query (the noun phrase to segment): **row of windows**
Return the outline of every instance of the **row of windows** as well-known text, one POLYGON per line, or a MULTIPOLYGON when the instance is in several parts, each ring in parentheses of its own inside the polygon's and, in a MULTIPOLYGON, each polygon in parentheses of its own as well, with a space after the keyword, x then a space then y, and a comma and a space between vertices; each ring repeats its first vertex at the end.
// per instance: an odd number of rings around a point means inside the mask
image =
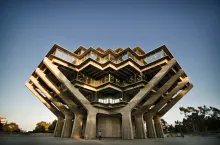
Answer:
POLYGON ((114 99, 109 98, 105 99, 98 99, 98 102, 106 104, 113 104, 121 102, 119 101, 122 100, 122 98, 118 99, 114 99))
MULTIPOLYGON (((90 58, 97 61, 101 63, 104 63, 108 61, 111 61, 115 63, 119 63, 130 58, 134 60, 136 62, 140 64, 142 64, 142 62, 141 61, 136 59, 133 55, 127 53, 122 56, 118 57, 119 58, 115 58, 112 56, 111 55, 109 59, 109 56, 106 56, 106 57, 102 59, 98 56, 95 54, 91 52, 91 53, 86 56, 88 57, 84 57, 82 61, 84 61, 89 58, 90 58)), ((59 50, 56 50, 55 52, 55 56, 56 56, 66 61, 71 63, 75 63, 76 62, 75 58, 67 53, 63 52, 59 50)), ((150 56, 145 58, 144 60, 147 64, 155 61, 159 59, 164 57, 165 55, 165 54, 162 50, 150 56)))
POLYGON ((139 74, 136 74, 132 76, 131 77, 124 80, 123 81, 118 79, 118 78, 110 74, 106 75, 99 80, 95 80, 90 77, 87 76, 81 73, 79 73, 78 76, 78 80, 84 83, 96 86, 99 85, 109 82, 111 82, 117 84, 121 86, 124 86, 138 82, 142 80, 145 80, 145 77, 139 74))

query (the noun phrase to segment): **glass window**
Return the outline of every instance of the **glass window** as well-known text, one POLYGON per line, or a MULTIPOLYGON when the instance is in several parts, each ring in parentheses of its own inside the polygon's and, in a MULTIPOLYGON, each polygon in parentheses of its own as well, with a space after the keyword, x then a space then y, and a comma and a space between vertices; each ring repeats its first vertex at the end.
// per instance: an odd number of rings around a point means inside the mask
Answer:
POLYGON ((128 54, 127 53, 123 55, 122 58, 123 61, 128 59, 128 54))
POLYGON ((71 62, 69 63, 75 62, 75 61, 74 57, 73 57, 68 54, 57 49, 58 50, 56 50, 54 55, 68 62, 71 62))
POLYGON ((147 63, 150 63, 164 57, 164 54, 162 50, 148 57, 146 57, 144 61, 147 63))
POLYGON ((96 55, 94 53, 90 53, 89 58, 96 60, 96 55))

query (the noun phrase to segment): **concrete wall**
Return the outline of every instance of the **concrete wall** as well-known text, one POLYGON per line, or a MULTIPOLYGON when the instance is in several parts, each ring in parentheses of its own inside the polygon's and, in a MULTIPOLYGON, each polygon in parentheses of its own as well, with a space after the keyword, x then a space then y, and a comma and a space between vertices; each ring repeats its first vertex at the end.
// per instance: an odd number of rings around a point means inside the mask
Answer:
POLYGON ((102 131, 102 137, 120 137, 118 138, 122 137, 121 134, 121 117, 115 116, 109 116, 105 115, 107 116, 97 116, 97 135, 100 130, 102 131))

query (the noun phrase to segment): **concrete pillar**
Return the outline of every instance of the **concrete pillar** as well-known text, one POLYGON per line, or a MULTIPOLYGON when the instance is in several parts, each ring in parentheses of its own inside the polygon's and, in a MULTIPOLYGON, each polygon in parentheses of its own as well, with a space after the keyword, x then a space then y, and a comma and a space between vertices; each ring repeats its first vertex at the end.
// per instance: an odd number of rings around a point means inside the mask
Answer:
POLYGON ((78 139, 79 138, 82 136, 82 131, 83 119, 83 115, 78 113, 76 114, 75 115, 74 122, 73 126, 72 133, 71 137, 74 138, 78 139))
POLYGON ((61 137, 61 135, 64 123, 64 118, 58 118, 54 132, 54 137, 61 137))
POLYGON ((31 75, 30 79, 37 88, 52 102, 65 116, 65 120, 62 133, 61 136, 62 137, 69 137, 71 136, 72 126, 73 113, 64 106, 58 99, 51 95, 51 93, 50 93, 42 86, 40 84, 36 78, 32 76, 31 75))
POLYGON ((63 125, 64 119, 64 115, 56 108, 52 105, 51 104, 51 103, 38 93, 31 84, 27 82, 25 85, 42 103, 55 115, 58 119, 54 133, 54 137, 60 137, 61 135, 63 125))
POLYGON ((88 112, 86 123, 85 135, 85 139, 95 139, 96 137, 96 117, 97 113, 93 112, 88 112))
POLYGON ((81 134, 82 126, 82 121, 83 115, 79 113, 80 111, 77 107, 77 105, 67 96, 54 84, 52 80, 49 79, 43 71, 41 71, 38 67, 35 71, 40 78, 57 94, 60 98, 69 108, 75 115, 74 123, 72 132, 71 137, 74 138, 80 138, 81 134))
POLYGON ((154 124, 157 137, 158 138, 164 138, 164 135, 162 126, 160 117, 155 117, 154 120, 154 124))
POLYGON ((146 137, 146 132, 144 126, 144 124, 143 115, 136 115, 135 118, 136 134, 136 138, 141 139, 145 139, 146 137))
POLYGON ((150 117, 147 117, 146 126, 147 124, 147 132, 148 130, 147 134, 148 132, 148 138, 156 138, 155 128, 154 127, 153 119, 150 115, 150 117))
POLYGON ((133 132, 131 117, 131 113, 129 112, 124 112, 126 113, 122 113, 122 139, 134 139, 133 132))
POLYGON ((66 138, 70 137, 71 135, 73 123, 72 119, 73 121, 73 117, 71 116, 66 115, 65 118, 65 119, 62 132, 61 137, 66 138))

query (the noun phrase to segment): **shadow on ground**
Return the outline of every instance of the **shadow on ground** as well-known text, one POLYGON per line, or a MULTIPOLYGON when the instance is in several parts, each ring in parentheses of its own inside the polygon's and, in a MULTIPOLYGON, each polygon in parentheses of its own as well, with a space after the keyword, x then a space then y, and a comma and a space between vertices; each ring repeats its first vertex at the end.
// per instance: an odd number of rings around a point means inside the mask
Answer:
POLYGON ((110 145, 117 145, 115 144, 122 145, 172 145, 219 145, 220 143, 220 139, 215 137, 202 137, 198 136, 194 137, 187 136, 184 138, 177 137, 173 137, 161 139, 145 139, 125 140, 115 140, 111 139, 95 140, 89 140, 79 139, 79 140, 67 138, 44 137, 32 137, 26 136, 28 137, 22 136, 0 136, 0 145, 68 145, 72 144, 79 145, 93 145, 97 144, 110 145))

